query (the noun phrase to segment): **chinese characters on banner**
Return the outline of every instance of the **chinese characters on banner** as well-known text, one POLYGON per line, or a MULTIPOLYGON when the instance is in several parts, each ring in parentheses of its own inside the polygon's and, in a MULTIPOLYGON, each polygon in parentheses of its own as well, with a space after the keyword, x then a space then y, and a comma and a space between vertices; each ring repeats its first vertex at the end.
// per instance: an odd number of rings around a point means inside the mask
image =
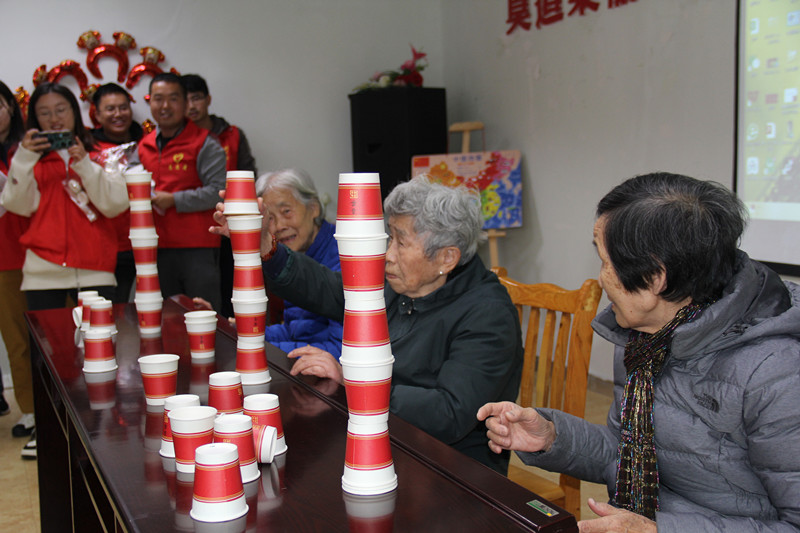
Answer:
MULTIPOLYGON (((543 26, 553 24, 564 19, 565 15, 565 2, 568 9, 566 16, 570 17, 574 15, 584 16, 588 10, 597 12, 602 1, 588 0, 533 0, 536 18, 535 25, 538 30, 543 26)), ((531 0, 508 0, 508 18, 506 22, 510 25, 505 35, 509 35, 517 29, 530 30, 532 26, 531 0)), ((636 2, 638 0, 604 0, 610 9, 636 2)))

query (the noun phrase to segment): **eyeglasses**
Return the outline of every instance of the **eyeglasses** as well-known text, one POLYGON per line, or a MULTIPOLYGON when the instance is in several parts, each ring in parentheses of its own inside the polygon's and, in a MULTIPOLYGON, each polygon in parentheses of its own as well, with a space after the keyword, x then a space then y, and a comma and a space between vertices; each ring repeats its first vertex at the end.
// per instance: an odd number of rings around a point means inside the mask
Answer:
POLYGON ((65 118, 72 109, 68 106, 58 106, 52 110, 48 109, 36 110, 36 115, 39 120, 49 120, 54 116, 60 118, 65 118))

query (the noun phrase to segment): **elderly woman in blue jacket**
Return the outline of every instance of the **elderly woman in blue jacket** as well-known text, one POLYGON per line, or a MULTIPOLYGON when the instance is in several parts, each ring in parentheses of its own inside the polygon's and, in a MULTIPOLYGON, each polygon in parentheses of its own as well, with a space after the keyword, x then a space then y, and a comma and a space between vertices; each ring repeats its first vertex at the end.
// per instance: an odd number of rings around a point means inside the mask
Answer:
POLYGON ((599 203, 593 239, 601 262, 599 280, 612 304, 597 316, 593 324, 596 333, 615 344, 615 396, 606 425, 595 425, 553 409, 523 409, 509 401, 480 408, 477 419, 486 420, 490 448, 495 451, 516 450, 525 463, 607 485, 610 504, 589 500, 589 506, 601 517, 579 523, 581 532, 622 531, 697 532, 727 531, 800 531, 800 292, 798 285, 786 281, 736 248, 745 224, 745 208, 733 193, 719 185, 665 172, 631 178, 608 193, 599 203))

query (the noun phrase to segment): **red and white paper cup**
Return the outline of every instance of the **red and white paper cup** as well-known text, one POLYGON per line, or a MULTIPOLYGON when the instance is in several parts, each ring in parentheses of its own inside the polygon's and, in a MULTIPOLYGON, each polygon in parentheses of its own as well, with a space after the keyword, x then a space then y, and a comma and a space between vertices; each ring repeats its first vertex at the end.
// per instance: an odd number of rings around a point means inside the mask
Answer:
POLYGON ((384 292, 386 243, 388 236, 384 233, 379 235, 357 236, 349 236, 335 235, 338 245, 345 299, 373 299, 383 298, 384 292))
POLYGON ((336 234, 343 236, 358 236, 385 233, 385 228, 383 215, 379 173, 339 173, 339 179, 336 226, 336 234))
MULTIPOLYGON (((105 299, 98 295, 86 295, 81 299, 80 322, 81 320, 80 330, 85 331, 91 326, 91 306, 94 301, 102 301, 105 299)), ((77 311, 73 311, 73 319, 76 318, 77 311)))
POLYGON ((135 300, 155 300, 162 297, 159 278, 156 264, 136 264, 136 277, 135 300))
POLYGON ((359 424, 350 420, 348 424, 345 463, 342 479, 342 487, 345 492, 358 495, 375 495, 389 492, 397 488, 397 477, 394 469, 387 423, 367 424, 359 424))
POLYGON ((265 349, 265 341, 263 335, 259 337, 241 337, 237 338, 236 371, 241 375, 242 383, 249 385, 262 384, 271 381, 265 349))
POLYGON ((130 239, 133 251, 135 264, 140 266, 147 265, 151 265, 155 267, 157 262, 157 256, 158 236, 140 237, 130 237, 130 239))
POLYGON ((209 391, 208 402, 209 406, 215 407, 220 414, 243 414, 243 394, 241 377, 238 372, 228 371, 221 371, 209 375, 209 391))
POLYGON ((255 265, 243 265, 235 260, 234 265, 232 295, 232 302, 259 301, 266 298, 266 294, 262 269, 259 258, 259 263, 255 265))
POLYGON ((137 293, 135 300, 135 304, 140 332, 145 335, 159 336, 161 332, 163 299, 159 293, 157 298, 151 299, 143 298, 137 293))
POLYGON ((384 299, 377 300, 345 300, 345 306, 342 341, 344 345, 359 347, 368 347, 385 345, 390 342, 387 318, 384 299))
POLYGON ((177 376, 179 356, 175 354, 156 354, 139 357, 138 361, 141 373, 147 405, 163 405, 165 399, 176 394, 177 382, 177 376))
POLYGON ((90 327, 84 334, 84 358, 83 371, 87 373, 102 372, 106 372, 117 369, 118 367, 115 357, 115 352, 112 340, 112 330, 107 327, 99 327, 101 328, 90 327))
POLYGON ((237 415, 222 414, 215 419, 213 442, 223 442, 235 444, 238 448, 242 482, 246 483, 256 480, 260 475, 256 454, 253 433, 252 417, 243 414, 237 415))
POLYGON ((195 469, 195 450, 200 446, 211 443, 213 439, 214 420, 217 415, 217 410, 209 406, 189 406, 174 409, 168 413, 173 440, 177 472, 193 473, 195 469))
POLYGON ((145 200, 149 201, 151 197, 151 185, 152 175, 150 172, 142 171, 136 172, 124 172, 128 194, 129 201, 137 201, 145 200))
POLYGON ((212 310, 199 310, 184 313, 184 319, 189 339, 190 352, 192 360, 207 359, 213 358, 215 354, 216 331, 218 320, 216 312, 212 310))
POLYGON ((233 252, 237 254, 245 254, 260 253, 260 247, 262 223, 263 219, 263 215, 238 215, 232 216, 228 213, 227 192, 226 193, 225 214, 229 216, 227 220, 230 232, 231 246, 233 252))
POLYGON ((271 426, 275 428, 277 441, 274 455, 279 455, 285 453, 288 448, 285 441, 285 437, 280 412, 279 399, 277 395, 268 393, 266 394, 256 394, 245 397, 244 402, 244 414, 251 416, 253 420, 253 424, 254 428, 261 426, 271 426))
POLYGON ((167 458, 174 458, 175 455, 172 432, 168 415, 170 411, 181 407, 196 406, 200 406, 200 399, 198 395, 192 394, 181 394, 169 397, 165 399, 163 415, 163 423, 161 443, 159 452, 162 457, 167 458))
POLYGON ((203 522, 223 522, 236 519, 247 514, 248 510, 240 471, 238 450, 236 445, 229 443, 213 443, 200 446, 196 450, 194 484, 191 517, 195 520, 203 522))
POLYGON ((226 216, 235 215, 259 215, 255 189, 255 179, 253 171, 231 170, 226 173, 226 187, 224 203, 224 211, 226 216))
POLYGON ((253 435, 256 457, 258 462, 264 464, 272 463, 277 449, 277 429, 272 426, 260 426, 253 426, 253 435))
POLYGON ((265 334, 268 297, 259 298, 240 300, 242 299, 231 299, 236 319, 236 327, 238 338, 248 337, 263 342, 265 334))
POLYGON ((350 421, 362 424, 388 423, 389 402, 391 389, 391 381, 394 358, 370 364, 353 364, 346 360, 340 359, 343 372, 350 421))
POLYGON ((109 300, 103 299, 92 300, 90 306, 91 311, 90 318, 90 328, 111 328, 112 334, 116 334, 117 330, 113 314, 113 303, 109 300))

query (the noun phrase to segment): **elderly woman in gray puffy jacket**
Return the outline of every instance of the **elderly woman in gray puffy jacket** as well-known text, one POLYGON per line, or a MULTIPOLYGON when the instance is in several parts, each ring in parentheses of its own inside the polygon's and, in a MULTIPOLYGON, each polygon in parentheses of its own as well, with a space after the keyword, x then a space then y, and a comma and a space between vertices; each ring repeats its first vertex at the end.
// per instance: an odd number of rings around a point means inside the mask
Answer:
POLYGON ((615 398, 605 427, 550 409, 524 409, 510 402, 487 404, 478 411, 478 418, 486 421, 492 451, 516 450, 525 463, 607 485, 611 504, 589 501, 590 507, 601 517, 579 523, 582 532, 609 531, 800 531, 800 286, 782 281, 775 273, 736 249, 745 223, 744 207, 734 194, 717 184, 660 172, 631 178, 614 189, 599 202, 593 239, 602 263, 599 279, 612 304, 597 316, 593 324, 596 333, 617 345, 615 357, 615 398))

